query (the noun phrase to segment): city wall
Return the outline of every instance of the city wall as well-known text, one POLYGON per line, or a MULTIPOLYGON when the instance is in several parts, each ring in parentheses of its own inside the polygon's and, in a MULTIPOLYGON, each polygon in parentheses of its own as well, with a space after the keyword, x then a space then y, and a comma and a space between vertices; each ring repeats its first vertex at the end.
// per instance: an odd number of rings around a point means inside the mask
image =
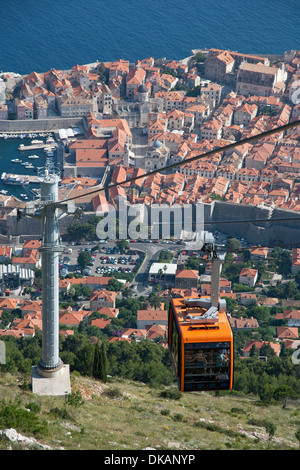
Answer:
POLYGON ((217 223, 212 226, 207 226, 212 229, 216 229, 234 237, 243 237, 252 244, 271 245, 278 242, 285 244, 294 244, 299 242, 300 234, 300 222, 293 220, 289 221, 283 220, 282 222, 278 221, 272 222, 273 219, 296 217, 298 216, 297 212, 285 210, 279 208, 271 209, 271 208, 248 205, 235 204, 222 201, 214 201, 211 212, 211 220, 217 223), (233 223, 238 220, 268 219, 269 218, 270 222, 240 223, 233 223), (217 221, 229 220, 229 224, 218 224, 217 221))
POLYGON ((42 119, 20 120, 0 120, 0 133, 13 133, 48 132, 55 132, 62 128, 77 127, 83 128, 83 122, 82 118, 74 117, 76 118, 54 118, 42 119))
MULTIPOLYGON (((277 243, 282 244, 295 244, 299 242, 300 234, 300 222, 293 220, 276 221, 272 222, 272 219, 276 219, 293 217, 297 217, 298 213, 291 211, 283 210, 278 208, 272 209, 255 206, 230 203, 222 201, 215 201, 211 204, 206 204, 204 208, 205 222, 214 222, 214 224, 205 224, 205 230, 213 232, 217 230, 229 236, 244 238, 249 241, 252 245, 273 245, 277 243), (251 222, 233 223, 237 221, 264 219, 271 219, 267 222, 251 222), (228 220, 228 224, 223 222, 228 220)), ((0 230, 8 237, 20 237, 20 240, 38 237, 41 235, 41 225, 40 220, 30 217, 23 217, 18 221, 16 215, 11 213, 7 218, 7 230, 0 230)), ((72 215, 63 217, 60 222, 60 233, 63 235, 67 230, 68 226, 77 222, 84 223, 96 213, 92 212, 85 212, 82 218, 78 220, 72 215)))

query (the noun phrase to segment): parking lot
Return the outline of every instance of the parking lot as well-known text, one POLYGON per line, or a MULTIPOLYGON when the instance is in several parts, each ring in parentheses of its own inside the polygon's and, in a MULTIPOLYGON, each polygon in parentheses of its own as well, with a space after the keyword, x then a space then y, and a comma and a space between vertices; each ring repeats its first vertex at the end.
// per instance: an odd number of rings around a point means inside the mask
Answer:
POLYGON ((126 273, 135 272, 140 263, 140 259, 139 252, 133 249, 127 250, 127 253, 121 253, 117 246, 103 246, 98 249, 88 246, 72 246, 72 253, 65 253, 60 259, 60 275, 63 277, 70 273, 81 274, 86 276, 95 275, 101 275, 117 273, 126 273), (78 263, 78 256, 83 251, 90 253, 91 257, 89 264, 83 270, 78 263))

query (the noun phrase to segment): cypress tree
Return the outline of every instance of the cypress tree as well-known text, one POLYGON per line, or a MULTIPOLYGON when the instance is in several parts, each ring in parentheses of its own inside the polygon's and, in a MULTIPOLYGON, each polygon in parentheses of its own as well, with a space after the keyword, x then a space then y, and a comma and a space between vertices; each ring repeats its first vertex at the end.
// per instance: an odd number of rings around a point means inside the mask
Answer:
POLYGON ((98 341, 95 348, 95 352, 94 357, 92 374, 94 378, 98 379, 99 378, 100 362, 100 350, 99 341, 98 341))
POLYGON ((101 346, 98 340, 96 347, 95 348, 95 353, 93 367, 93 377, 100 380, 104 382, 107 382, 107 358, 105 345, 102 341, 101 346))
POLYGON ((104 342, 102 342, 100 350, 101 369, 101 375, 100 379, 104 382, 106 383, 107 381, 107 375, 108 363, 107 359, 106 348, 104 344, 104 342))

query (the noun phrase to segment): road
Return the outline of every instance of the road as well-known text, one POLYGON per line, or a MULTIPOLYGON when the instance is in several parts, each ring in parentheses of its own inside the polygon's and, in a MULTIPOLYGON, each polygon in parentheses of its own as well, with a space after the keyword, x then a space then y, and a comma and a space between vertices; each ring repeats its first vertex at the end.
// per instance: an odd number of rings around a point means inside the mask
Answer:
POLYGON ((149 286, 148 281, 148 274, 152 263, 158 260, 161 250, 168 250, 177 252, 184 249, 184 246, 181 244, 169 244, 162 242, 156 243, 150 242, 151 243, 139 242, 130 245, 145 253, 145 257, 143 262, 138 273, 135 278, 134 287, 134 291, 139 295, 148 296, 152 291, 152 286, 149 286))
MULTIPOLYGON (((173 252, 175 258, 180 251, 184 251, 190 248, 181 243, 162 241, 146 240, 148 241, 139 241, 135 242, 129 241, 129 245, 131 250, 144 253, 145 255, 144 259, 135 278, 133 285, 134 294, 139 295, 148 296, 152 291, 152 286, 149 285, 148 280, 148 274, 152 263, 158 260, 161 250, 169 250, 173 252)), ((80 250, 93 247, 97 244, 102 247, 108 248, 116 246, 116 242, 108 240, 107 243, 102 243, 98 240, 88 244, 74 245, 66 245, 66 252, 68 248, 72 248, 72 254, 67 254, 64 256, 69 256, 71 260, 70 263, 71 267, 70 271, 74 271, 77 264, 77 260, 80 250)), ((105 255, 102 249, 96 256, 95 264, 92 268, 91 275, 104 275, 96 272, 96 267, 103 266, 101 263, 101 256, 105 255)), ((215 240, 217 244, 224 246, 227 236, 219 232, 218 239, 215 240)), ((121 266, 133 268, 133 266, 129 264, 119 265, 116 266, 121 266)), ((137 255, 132 257, 137 259, 137 255)), ((113 255, 118 257, 121 255, 113 255)))

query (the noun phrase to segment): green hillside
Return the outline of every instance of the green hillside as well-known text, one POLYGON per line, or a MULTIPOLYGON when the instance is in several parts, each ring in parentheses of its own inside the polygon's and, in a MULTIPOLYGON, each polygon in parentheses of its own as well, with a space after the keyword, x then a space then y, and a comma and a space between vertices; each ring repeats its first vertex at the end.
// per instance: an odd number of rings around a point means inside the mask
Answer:
MULTIPOLYGON (((299 448, 300 411, 296 401, 288 402, 284 408, 279 404, 266 406, 255 396, 224 392, 218 396, 213 393, 197 392, 186 394, 179 393, 175 386, 152 388, 142 383, 123 379, 109 378, 107 383, 72 374, 72 393, 68 400, 63 397, 45 397, 33 395, 22 375, 4 372, 0 376, 0 431, 11 427, 24 436, 33 437, 40 443, 45 444, 55 450, 139 450, 148 447, 160 450, 251 450, 276 449, 283 450, 299 448)), ((23 449, 21 445, 10 442, 2 437, 0 441, 0 449, 23 449)))

